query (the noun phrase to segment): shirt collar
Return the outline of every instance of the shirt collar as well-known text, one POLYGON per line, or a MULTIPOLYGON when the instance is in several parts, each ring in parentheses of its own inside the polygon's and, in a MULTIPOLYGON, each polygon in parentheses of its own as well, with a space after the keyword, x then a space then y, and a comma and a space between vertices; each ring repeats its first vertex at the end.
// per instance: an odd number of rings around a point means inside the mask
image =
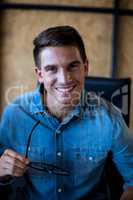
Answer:
MULTIPOLYGON (((67 120, 73 117, 73 116, 82 117, 84 109, 86 108, 90 110, 95 110, 95 109, 98 105, 98 103, 99 101, 97 96, 93 94, 88 93, 87 91, 83 89, 81 96, 81 99, 78 105, 74 106, 74 108, 72 110, 65 119, 66 120, 67 120)), ((49 114, 47 113, 45 105, 43 105, 42 100, 43 90, 42 85, 38 84, 37 83, 37 87, 35 91, 34 92, 33 96, 33 100, 31 108, 31 113, 34 114, 39 114, 41 113, 47 115, 49 114)))
POLYGON ((37 84, 36 90, 34 91, 33 96, 31 108, 31 113, 33 114, 37 114, 46 112, 44 106, 42 102, 42 99, 41 86, 40 84, 37 84))
MULTIPOLYGON (((43 96, 42 91, 42 85, 38 84, 37 85, 36 89, 33 94, 33 99, 31 109, 31 113, 34 114, 38 114, 42 113, 48 115, 48 113, 47 113, 45 105, 43 105, 42 98, 42 94, 43 96)), ((69 113, 68 117, 71 118, 69 117, 77 116, 77 118, 80 114, 81 110, 81 103, 77 104, 79 105, 74 106, 73 110, 69 113)))

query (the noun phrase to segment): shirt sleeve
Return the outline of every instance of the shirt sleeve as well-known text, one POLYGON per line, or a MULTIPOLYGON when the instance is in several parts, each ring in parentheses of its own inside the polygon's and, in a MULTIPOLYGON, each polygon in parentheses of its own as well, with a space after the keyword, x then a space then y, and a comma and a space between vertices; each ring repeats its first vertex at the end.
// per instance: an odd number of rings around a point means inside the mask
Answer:
MULTIPOLYGON (((9 107, 6 107, 1 118, 0 125, 0 156, 2 155, 5 149, 7 149, 11 148, 10 142, 11 144, 10 137, 11 133, 12 135, 13 127, 13 120, 14 120, 12 115, 15 107, 14 108, 11 106, 7 106, 9 107)), ((7 191, 11 193, 13 196, 16 193, 17 189, 18 186, 22 188, 23 187, 26 185, 26 182, 24 177, 12 177, 5 181, 1 180, 0 181, 0 192, 7 191)), ((13 198, 11 199, 15 199, 17 198, 13 198)), ((18 197, 17 199, 19 199, 18 197)))
POLYGON ((0 156, 1 156, 6 148, 8 148, 10 142, 8 138, 10 138, 7 136, 11 133, 9 133, 11 130, 10 125, 11 127, 10 117, 10 113, 8 108, 6 108, 3 113, 1 118, 0 125, 0 156))
MULTIPOLYGON (((1 116, 0 127, 0 156, 2 155, 5 149, 9 148, 9 142, 10 144, 8 137, 8 135, 11 129, 10 128, 11 123, 10 122, 9 118, 10 114, 8 108, 6 108, 3 113, 2 118, 1 116)), ((0 180, 0 187, 2 190, 2 186, 7 186, 7 185, 12 183, 12 179, 8 179, 10 180, 4 181, 0 180)))
POLYGON ((133 186, 133 133, 131 133, 131 131, 127 126, 121 114, 119 112, 115 117, 113 128, 113 141, 112 146, 113 160, 115 163, 119 171, 122 176, 124 181, 124 185, 123 188, 125 189, 130 186, 133 186))

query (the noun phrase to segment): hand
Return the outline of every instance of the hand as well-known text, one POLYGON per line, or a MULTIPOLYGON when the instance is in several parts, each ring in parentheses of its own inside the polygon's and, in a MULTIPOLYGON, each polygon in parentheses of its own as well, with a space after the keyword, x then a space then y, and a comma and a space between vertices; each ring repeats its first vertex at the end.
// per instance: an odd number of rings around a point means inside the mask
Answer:
POLYGON ((23 176, 24 172, 25 173, 27 166, 27 165, 29 162, 29 160, 23 156, 9 149, 8 149, 6 150, 5 150, 3 154, 0 158, 0 178, 3 179, 6 177, 10 176, 14 177, 18 177, 23 176))
POLYGON ((133 200, 133 186, 130 186, 132 187, 126 188, 128 189, 124 191, 120 199, 121 200, 133 200))

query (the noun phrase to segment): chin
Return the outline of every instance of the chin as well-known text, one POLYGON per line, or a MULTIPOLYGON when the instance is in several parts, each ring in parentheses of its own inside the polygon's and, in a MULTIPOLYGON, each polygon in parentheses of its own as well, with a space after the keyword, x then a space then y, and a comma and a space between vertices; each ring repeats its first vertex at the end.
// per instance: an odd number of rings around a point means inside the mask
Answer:
POLYGON ((65 106, 72 106, 76 105, 79 101, 80 100, 76 100, 74 103, 74 99, 59 99, 60 104, 61 104, 65 106))

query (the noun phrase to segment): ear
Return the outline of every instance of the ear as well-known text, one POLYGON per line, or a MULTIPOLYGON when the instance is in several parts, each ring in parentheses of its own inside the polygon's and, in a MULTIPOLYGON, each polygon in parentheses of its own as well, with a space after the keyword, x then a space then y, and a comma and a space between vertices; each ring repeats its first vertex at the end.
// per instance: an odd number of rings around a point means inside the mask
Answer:
POLYGON ((89 72, 89 62, 87 58, 84 64, 85 72, 85 76, 88 76, 89 72))
POLYGON ((43 83, 43 74, 42 69, 40 69, 37 67, 35 67, 35 71, 37 79, 40 84, 43 83))

